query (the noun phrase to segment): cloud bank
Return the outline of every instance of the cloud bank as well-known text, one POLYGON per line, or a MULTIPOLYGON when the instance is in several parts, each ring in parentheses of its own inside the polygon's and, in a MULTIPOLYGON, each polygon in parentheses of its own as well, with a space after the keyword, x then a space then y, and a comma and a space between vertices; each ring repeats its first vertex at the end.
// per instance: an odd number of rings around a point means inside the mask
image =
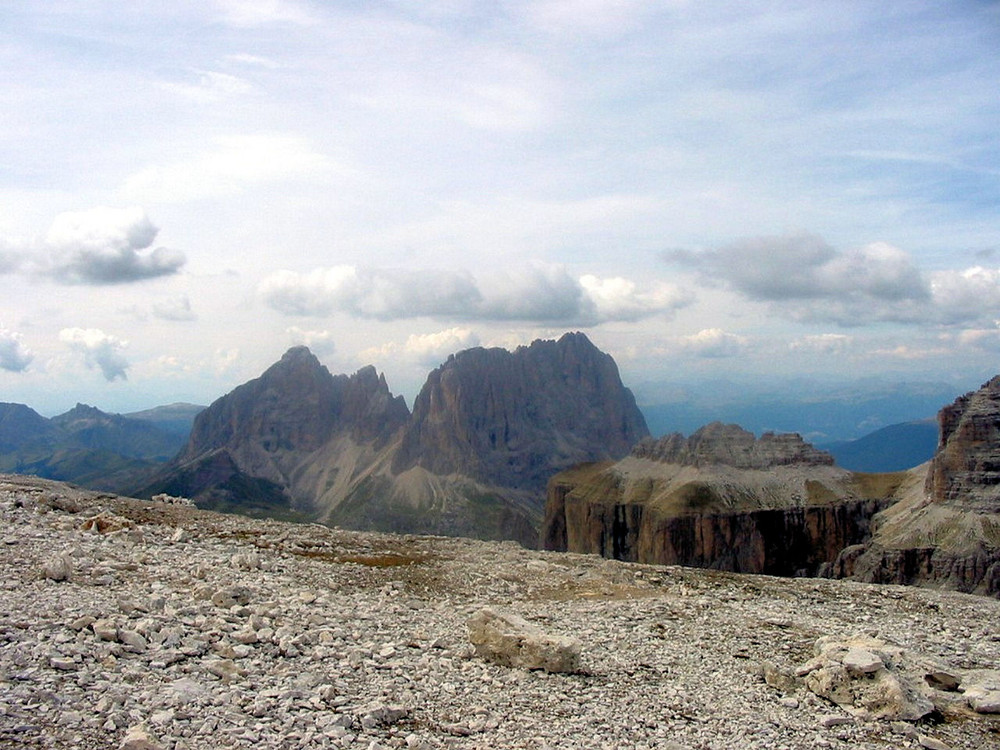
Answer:
POLYGON ((339 311, 360 318, 388 321, 423 317, 470 320, 514 321, 590 325, 614 321, 633 321, 658 316, 668 316, 692 302, 693 296, 675 286, 659 282, 641 286, 625 278, 574 277, 561 265, 534 264, 520 269, 476 276, 464 271, 382 269, 343 265, 300 273, 284 270, 267 277, 259 286, 260 297, 272 308, 288 315, 323 316, 339 311))
POLYGON ((858 326, 881 322, 932 325, 966 325, 1000 316, 1000 269, 973 268, 962 270, 923 272, 906 252, 885 242, 876 242, 848 251, 837 251, 816 235, 798 234, 794 235, 750 238, 716 249, 699 252, 675 251, 663 255, 668 263, 696 270, 703 285, 725 287, 751 300, 771 304, 776 311, 802 321, 836 323, 843 326, 858 326))
POLYGON ((122 354, 122 350, 127 347, 128 343, 99 329, 66 328, 61 331, 58 338, 72 350, 82 355, 87 366, 91 368, 99 368, 107 381, 112 382, 117 379, 126 380, 129 363, 122 354))

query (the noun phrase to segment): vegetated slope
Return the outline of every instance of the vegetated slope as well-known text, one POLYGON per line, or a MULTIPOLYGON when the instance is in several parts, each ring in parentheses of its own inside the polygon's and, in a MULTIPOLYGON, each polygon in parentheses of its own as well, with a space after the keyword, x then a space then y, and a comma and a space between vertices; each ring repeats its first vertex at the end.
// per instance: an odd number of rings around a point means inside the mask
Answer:
POLYGON ((187 447, 142 494, 164 491, 190 496, 203 506, 264 513, 293 512, 315 520, 357 528, 514 539, 534 547, 543 506, 545 484, 551 473, 583 461, 622 457, 648 430, 630 392, 622 385, 614 360, 600 351, 582 334, 567 334, 558 341, 538 341, 514 351, 476 348, 458 353, 432 372, 417 398, 412 415, 370 366, 351 376, 333 376, 304 348, 293 349, 261 376, 218 400, 198 416, 187 447))
POLYGON ((885 427, 856 440, 836 442, 819 446, 833 455, 838 465, 853 471, 874 473, 900 471, 912 468, 928 461, 933 457, 938 441, 938 427, 934 417, 885 427))

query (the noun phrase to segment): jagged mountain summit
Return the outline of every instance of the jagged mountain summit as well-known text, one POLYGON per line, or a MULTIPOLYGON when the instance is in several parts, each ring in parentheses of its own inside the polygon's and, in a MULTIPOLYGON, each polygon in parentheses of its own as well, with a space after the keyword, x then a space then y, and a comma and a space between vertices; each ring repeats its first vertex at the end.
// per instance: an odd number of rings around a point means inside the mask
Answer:
POLYGON ((477 348, 458 353, 430 374, 411 413, 371 366, 350 375, 332 375, 305 347, 293 348, 262 375, 217 400, 197 418, 186 448, 142 494, 161 492, 187 495, 206 507, 271 514, 293 513, 303 518, 355 528, 513 539, 536 546, 546 481, 552 473, 581 462, 620 457, 649 432, 630 392, 622 385, 614 359, 598 350, 583 334, 574 333, 555 341, 538 341, 514 351, 477 348))

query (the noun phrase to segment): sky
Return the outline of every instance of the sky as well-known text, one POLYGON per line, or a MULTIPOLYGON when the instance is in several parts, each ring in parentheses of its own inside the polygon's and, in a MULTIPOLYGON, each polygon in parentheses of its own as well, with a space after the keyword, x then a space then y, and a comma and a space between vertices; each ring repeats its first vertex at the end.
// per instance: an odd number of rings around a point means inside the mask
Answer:
POLYGON ((306 344, 335 374, 374 364, 410 404, 428 372, 457 350, 479 345, 512 347, 579 329, 616 359, 626 384, 679 382, 722 376, 761 382, 796 377, 933 379, 975 386, 1000 370, 1000 2, 922 2, 550 0, 325 1, 277 0, 120 1, 6 0, 0 23, 0 401, 21 402, 51 416, 82 402, 121 413, 178 401, 208 403, 263 371, 293 345, 306 344))

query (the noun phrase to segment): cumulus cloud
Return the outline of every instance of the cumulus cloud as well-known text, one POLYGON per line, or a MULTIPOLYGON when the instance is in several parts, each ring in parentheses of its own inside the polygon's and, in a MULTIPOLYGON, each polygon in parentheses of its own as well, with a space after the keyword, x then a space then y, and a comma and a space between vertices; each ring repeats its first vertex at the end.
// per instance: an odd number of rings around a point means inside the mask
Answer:
POLYGON ((336 350, 332 334, 327 330, 318 331, 314 330, 305 330, 295 326, 286 329, 286 333, 290 336, 294 344, 306 346, 317 355, 332 355, 336 350))
POLYGON ((480 345, 480 337, 469 328, 455 327, 427 334, 411 334, 404 343, 390 342, 378 347, 369 348, 359 353, 359 357, 365 361, 400 355, 425 366, 435 366, 445 360, 450 354, 480 345))
POLYGON ((931 288, 935 306, 945 323, 959 323, 973 321, 1000 313, 1000 269, 990 269, 977 266, 963 270, 949 270, 936 272, 931 275, 931 288))
POLYGON ((23 346, 21 334, 4 328, 0 326, 0 369, 12 372, 23 372, 33 360, 33 354, 23 346))
POLYGON ((265 302, 274 309, 290 315, 320 316, 340 311, 361 318, 396 320, 423 317, 507 321, 529 321, 594 325, 610 321, 632 321, 659 315, 669 315, 691 302, 692 296, 671 285, 659 283, 642 287, 624 278, 574 277, 561 265, 533 264, 523 268, 476 277, 464 271, 379 269, 345 266, 317 269, 304 274, 285 270, 274 273, 261 283, 259 291, 265 302))
POLYGON ((126 380, 129 364, 122 353, 129 343, 98 329, 67 328, 60 331, 59 339, 72 350, 82 355, 87 366, 91 368, 98 367, 109 382, 118 379, 126 380))
POLYGON ((678 345, 680 350, 702 358, 723 358, 736 356, 743 352, 748 342, 746 338, 738 335, 729 333, 719 328, 703 329, 692 335, 678 338, 678 345))
POLYGON ((781 305, 796 318, 811 320, 831 320, 848 326, 875 321, 917 322, 926 320, 931 294, 930 282, 905 252, 884 242, 877 242, 846 252, 837 251, 820 238, 806 234, 752 238, 717 249, 700 252, 676 251, 666 254, 667 261, 698 270, 704 283, 729 287, 751 299, 781 305))
POLYGON ((65 213, 57 216, 42 243, 45 257, 41 261, 41 272, 63 283, 86 284, 115 284, 132 282, 176 273, 186 263, 183 253, 160 247, 144 253, 153 243, 158 231, 142 208, 134 207, 120 209, 100 207, 84 211, 65 213))

